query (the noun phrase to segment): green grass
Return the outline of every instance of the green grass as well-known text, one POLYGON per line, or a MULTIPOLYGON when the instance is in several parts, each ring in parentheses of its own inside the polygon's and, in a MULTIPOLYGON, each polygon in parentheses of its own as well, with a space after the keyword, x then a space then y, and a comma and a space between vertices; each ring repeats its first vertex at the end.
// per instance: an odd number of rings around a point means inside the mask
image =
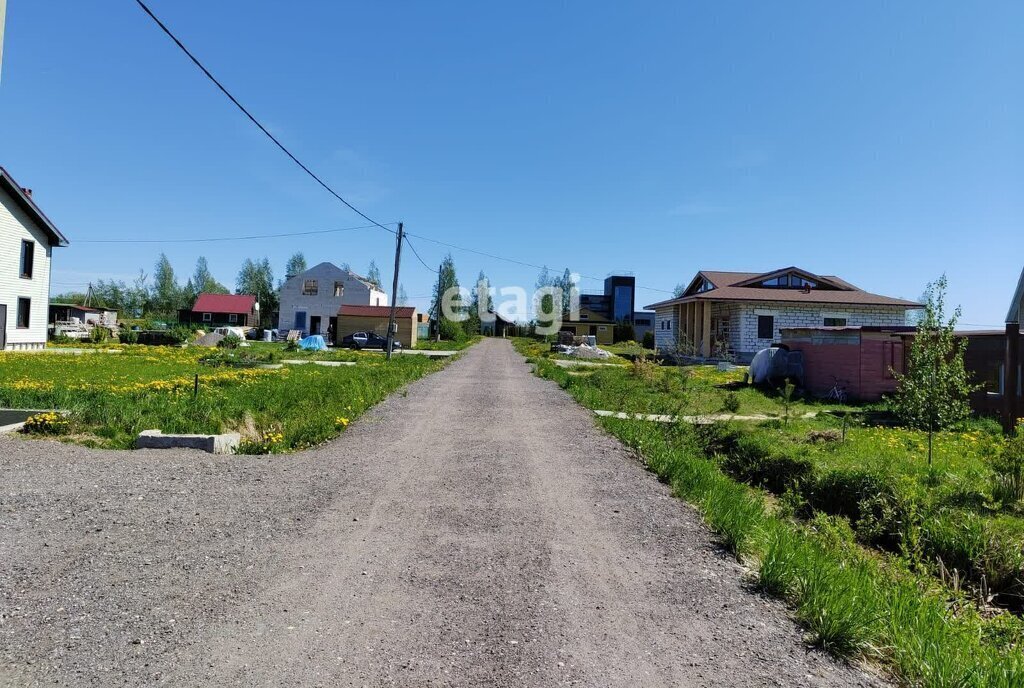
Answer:
POLYGON ((435 341, 428 339, 419 339, 414 349, 421 350, 448 351, 461 351, 478 342, 483 338, 481 335, 474 335, 458 341, 448 340, 435 341))
MULTIPOLYGON (((849 424, 843 440, 842 418, 824 413, 812 419, 792 418, 808 411, 842 411, 838 406, 802 401, 795 403, 788 419, 700 426, 602 419, 598 422, 638 452, 648 466, 681 497, 695 504, 726 546, 756 570, 758 583, 767 593, 786 599, 815 644, 839 655, 882 663, 903 684, 934 686, 1024 685, 1024 624, 1018 616, 977 602, 981 592, 996 593, 995 601, 1017 608, 1024 573, 1024 529, 1015 504, 1003 505, 993 498, 991 459, 1004 445, 991 423, 980 422, 965 430, 937 435, 934 466, 928 467, 924 434, 914 431, 849 424)), ((736 384, 740 371, 724 373, 710 367, 662 368, 642 364, 582 373, 553 366, 533 340, 519 340, 516 347, 535 361, 537 373, 556 382, 587 407, 623 411, 696 415, 719 411, 729 393, 739 397, 741 414, 782 415, 782 403, 776 396, 736 384)))
POLYGON ((282 435, 271 451, 291 451, 313 446, 337 435, 353 419, 403 385, 442 367, 445 363, 419 356, 397 357, 389 363, 377 354, 346 351, 313 353, 284 351, 281 344, 263 344, 234 351, 238 355, 252 355, 261 361, 287 359, 355 360, 356 366, 328 367, 309 365, 287 365, 275 370, 203 365, 199 359, 214 353, 212 349, 133 346, 123 346, 121 354, 0 353, 0 407, 61 409, 71 412, 72 429, 65 439, 99 447, 130 448, 140 430, 157 428, 165 432, 207 433, 237 430, 250 440, 269 432, 282 435), (195 375, 199 375, 199 392, 194 396, 195 375))

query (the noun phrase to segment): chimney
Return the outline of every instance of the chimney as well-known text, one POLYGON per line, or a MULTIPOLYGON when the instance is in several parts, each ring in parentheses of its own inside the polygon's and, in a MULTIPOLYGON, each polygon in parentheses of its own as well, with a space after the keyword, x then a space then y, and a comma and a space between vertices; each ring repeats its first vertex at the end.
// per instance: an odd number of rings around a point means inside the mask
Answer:
POLYGON ((28 188, 22 187, 22 192, 27 196, 31 198, 32 196, 32 189, 28 188))

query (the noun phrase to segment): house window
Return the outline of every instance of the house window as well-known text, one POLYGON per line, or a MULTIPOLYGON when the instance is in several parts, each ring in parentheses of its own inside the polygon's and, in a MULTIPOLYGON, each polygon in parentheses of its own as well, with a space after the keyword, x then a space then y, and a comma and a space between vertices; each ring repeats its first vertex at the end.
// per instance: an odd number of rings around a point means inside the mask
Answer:
POLYGON ((589 316, 585 314, 581 314, 580 316, 580 320, 588 320, 589 318, 589 316))
POLYGON ((28 329, 30 325, 30 315, 31 301, 29 298, 19 297, 17 303, 17 312, 16 327, 19 329, 28 329))
POLYGON ((228 315, 228 320, 229 324, 236 324, 238 319, 238 314, 234 313, 232 313, 228 315))
POLYGON ((334 282, 334 297, 343 297, 344 286, 342 282, 334 282))
POLYGON ((825 327, 845 327, 847 324, 847 319, 838 317, 824 317, 823 322, 825 327))
POLYGON ((757 322, 757 335, 758 339, 774 339, 774 316, 770 315, 759 315, 757 322))
POLYGON ((318 285, 317 280, 313 279, 304 280, 303 285, 302 295, 307 296, 314 296, 318 294, 318 285))
POLYGON ((203 313, 202 316, 202 321, 205 322, 212 322, 212 313, 203 313))
POLYGON ((635 325, 640 326, 648 326, 652 323, 649 319, 645 318, 639 318, 635 320, 635 325))
POLYGON ((33 273, 34 251, 34 241, 23 240, 21 248, 20 271, 20 277, 30 279, 33 273))

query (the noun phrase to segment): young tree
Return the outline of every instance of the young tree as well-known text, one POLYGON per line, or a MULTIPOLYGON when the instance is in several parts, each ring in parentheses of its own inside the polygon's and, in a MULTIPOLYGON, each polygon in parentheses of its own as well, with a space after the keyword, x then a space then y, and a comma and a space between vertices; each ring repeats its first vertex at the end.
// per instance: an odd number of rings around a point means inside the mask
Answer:
POLYGON ((408 297, 404 285, 400 283, 397 301, 397 305, 404 306, 408 304, 408 297))
POLYGON ((229 289, 217 281, 209 270, 206 257, 200 256, 197 260, 196 266, 193 274, 185 288, 189 301, 194 302, 195 298, 201 293, 210 293, 225 294, 230 293, 229 289))
POLYGON ((467 319, 464 325, 466 332, 472 334, 479 334, 481 330, 481 320, 490 309, 491 305, 488 280, 482 269, 470 293, 470 302, 467 314, 467 319))
POLYGON ((932 431, 951 427, 966 419, 971 414, 967 396, 977 387, 972 385, 964 365, 966 340, 954 336, 955 326, 961 312, 958 306, 947 321, 945 313, 946 278, 944 274, 938 281, 929 284, 925 293, 925 307, 908 353, 905 373, 894 373, 897 380, 897 390, 891 400, 892 409, 906 426, 932 431))
POLYGON ((572 292, 575 286, 570 270, 566 268, 561 278, 556 281, 556 286, 562 290, 562 296, 561 311, 564 318, 570 312, 571 304, 572 292))
POLYGON ((168 317, 177 313, 180 308, 184 307, 184 303, 187 297, 178 284, 173 269, 166 255, 161 253, 155 266, 150 308, 154 313, 164 317, 168 317))
POLYGON ((445 339, 458 340, 464 333, 461 322, 462 304, 457 292, 459 285, 453 260, 450 253, 443 259, 434 289, 434 295, 431 309, 436 321, 439 335, 445 339), (451 307, 450 312, 446 313, 444 306, 447 300, 451 307))
POLYGON ((274 286, 273 271, 268 259, 264 258, 260 261, 256 262, 250 259, 245 260, 236 280, 236 293, 255 295, 260 306, 259 316, 262 327, 271 327, 272 313, 278 309, 278 295, 274 286))
POLYGON ((380 272, 374 260, 371 260, 368 268, 367 277, 367 281, 374 285, 377 289, 381 289, 382 281, 380 272))
POLYGON ((679 298, 685 293, 687 285, 683 283, 678 283, 673 290, 673 298, 679 298))
POLYGON ((286 264, 285 271, 285 278, 286 280, 304 272, 307 270, 307 264, 302 252, 295 252, 289 259, 286 264))
MULTIPOLYGON (((535 306, 537 326, 542 327, 549 328, 554 324, 556 308, 553 294, 546 291, 539 294, 539 298, 536 298, 535 306)), ((544 266, 539 275, 535 286, 539 290, 546 290, 556 285, 550 274, 547 266, 544 266)))

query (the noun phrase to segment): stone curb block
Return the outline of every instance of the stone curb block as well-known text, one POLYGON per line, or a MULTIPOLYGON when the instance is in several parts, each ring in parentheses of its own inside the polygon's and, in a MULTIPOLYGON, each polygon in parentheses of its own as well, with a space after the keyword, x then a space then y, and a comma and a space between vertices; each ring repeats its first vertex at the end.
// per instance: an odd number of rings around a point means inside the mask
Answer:
POLYGON ((233 454, 240 442, 240 433, 232 433, 205 435, 197 434, 173 434, 165 435, 159 430, 144 430, 138 437, 135 444, 137 449, 148 448, 158 449, 187 448, 197 449, 215 454, 233 454))

